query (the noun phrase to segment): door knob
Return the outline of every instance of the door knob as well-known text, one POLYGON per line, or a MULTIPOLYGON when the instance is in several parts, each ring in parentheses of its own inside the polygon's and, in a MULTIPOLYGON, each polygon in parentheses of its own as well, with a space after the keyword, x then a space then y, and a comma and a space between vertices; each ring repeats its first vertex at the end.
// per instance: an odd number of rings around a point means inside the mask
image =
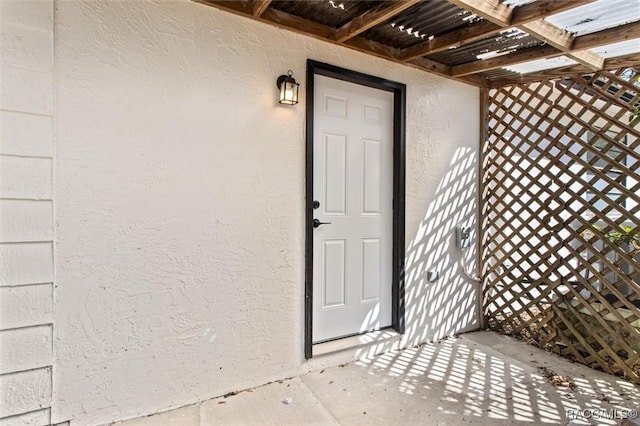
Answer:
POLYGON ((322 222, 317 219, 314 219, 313 222, 313 227, 316 228, 324 224, 331 224, 331 222, 322 222))

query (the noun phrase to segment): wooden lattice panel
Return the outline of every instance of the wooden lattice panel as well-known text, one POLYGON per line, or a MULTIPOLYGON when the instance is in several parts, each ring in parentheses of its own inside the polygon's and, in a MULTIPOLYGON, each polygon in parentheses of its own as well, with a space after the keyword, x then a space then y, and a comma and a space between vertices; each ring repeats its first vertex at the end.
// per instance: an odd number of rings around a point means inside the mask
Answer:
POLYGON ((560 81, 503 87, 492 91, 486 103, 487 138, 482 147, 482 222, 481 251, 485 314, 490 328, 517 336, 591 366, 640 382, 640 117, 630 121, 630 111, 640 103, 636 70, 625 69, 568 78, 560 81))

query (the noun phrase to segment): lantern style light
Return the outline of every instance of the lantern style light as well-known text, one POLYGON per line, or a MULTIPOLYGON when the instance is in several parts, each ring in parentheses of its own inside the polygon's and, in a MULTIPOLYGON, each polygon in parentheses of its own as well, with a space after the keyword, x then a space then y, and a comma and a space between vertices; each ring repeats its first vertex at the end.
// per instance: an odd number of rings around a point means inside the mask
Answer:
POLYGON ((293 73, 290 69, 286 75, 282 75, 278 77, 277 82, 277 86, 279 90, 279 103, 281 104, 294 105, 298 103, 298 93, 299 85, 293 77, 292 78, 293 73))

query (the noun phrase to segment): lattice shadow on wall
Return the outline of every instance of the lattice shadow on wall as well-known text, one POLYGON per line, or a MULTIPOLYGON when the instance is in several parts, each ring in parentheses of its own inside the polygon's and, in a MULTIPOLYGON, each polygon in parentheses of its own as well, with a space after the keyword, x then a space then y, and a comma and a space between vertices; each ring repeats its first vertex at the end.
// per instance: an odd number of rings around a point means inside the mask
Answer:
POLYGON ((486 106, 488 136, 482 147, 481 238, 482 275, 484 280, 484 311, 490 328, 506 334, 519 336, 535 344, 596 368, 640 382, 640 118, 629 122, 629 111, 640 102, 636 70, 627 69, 568 78, 560 81, 503 87, 491 91, 486 106))

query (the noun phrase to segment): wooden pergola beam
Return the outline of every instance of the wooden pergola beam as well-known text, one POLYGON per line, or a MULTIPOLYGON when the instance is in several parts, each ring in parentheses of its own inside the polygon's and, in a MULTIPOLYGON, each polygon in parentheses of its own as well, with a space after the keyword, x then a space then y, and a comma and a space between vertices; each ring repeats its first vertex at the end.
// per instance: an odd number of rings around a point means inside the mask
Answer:
POLYGON ((511 25, 516 26, 516 25, 525 24, 529 22, 540 20, 548 16, 578 7, 587 4, 592 3, 597 0, 536 0, 535 2, 526 4, 515 8, 512 14, 512 18, 511 25))
MULTIPOLYGON (((481 20, 465 27, 439 36, 436 36, 432 39, 406 49, 402 51, 402 58, 407 60, 436 53, 489 37, 503 30, 505 28, 487 20, 481 20)), ((519 25, 542 19, 550 15, 574 8, 581 5, 590 3, 596 0, 576 0, 572 1, 562 0, 538 0, 538 1, 514 8, 512 15, 511 25, 519 25)))
MULTIPOLYGON (((530 61, 564 54, 571 57, 590 70, 606 68, 615 62, 604 59, 588 50, 593 47, 616 42, 640 38, 640 21, 599 32, 577 37, 544 21, 543 17, 589 3, 595 0, 539 0, 515 8, 506 6, 502 0, 447 0, 451 3, 476 13, 484 18, 463 28, 438 36, 410 48, 402 50, 364 38, 359 34, 388 20, 422 0, 386 0, 377 4, 368 11, 340 28, 336 28, 296 16, 271 7, 272 0, 235 1, 231 0, 192 0, 198 2, 295 32, 340 45, 398 63, 481 87, 488 87, 494 84, 480 74, 486 71, 530 61), (546 45, 533 48, 522 49, 488 59, 452 66, 425 58, 424 56, 484 38, 515 26, 545 41, 546 45)), ((506 80, 500 79, 497 84, 501 84, 506 80)))
MULTIPOLYGON (((577 37, 574 42, 574 46, 583 49, 593 48, 608 44, 640 38, 640 22, 634 22, 617 27, 577 37)), ((521 76, 495 80, 490 82, 490 88, 499 87, 510 84, 518 84, 548 80, 572 74, 582 74, 592 72, 593 69, 581 63, 572 65, 564 66, 526 74, 521 76)), ((605 59, 603 65, 602 69, 609 70, 624 67, 640 67, 640 53, 631 53, 633 54, 623 55, 605 59)))
POLYGON ((489 21, 484 20, 458 30, 447 33, 403 50, 402 57, 405 60, 410 60, 415 58, 432 54, 488 37, 502 30, 503 28, 489 21))
POLYGON ((335 34, 335 29, 322 24, 292 15, 273 8, 267 8, 259 17, 253 16, 253 3, 241 1, 217 0, 193 0, 193 1, 238 15, 250 18, 301 34, 306 35, 325 40, 334 38, 335 34))
POLYGON ((272 0, 253 0, 253 16, 256 17, 260 17, 269 6, 272 0))
POLYGON ((470 11, 472 11, 483 18, 492 22, 506 29, 515 26, 520 29, 563 52, 568 56, 577 61, 595 70, 602 69, 604 62, 604 58, 592 52, 586 51, 578 51, 573 48, 574 39, 574 35, 543 20, 528 22, 521 21, 514 24, 514 9, 505 5, 498 0, 448 0, 453 4, 470 11))
POLYGON ((518 28, 539 39, 555 47, 560 50, 565 51, 570 50, 573 44, 575 37, 569 32, 561 29, 543 20, 537 21, 519 25, 518 28))
POLYGON ((336 30, 328 26, 304 19, 273 8, 267 8, 260 17, 254 17, 252 3, 221 0, 195 0, 200 3, 242 16, 249 17, 285 29, 343 46, 384 59, 412 67, 420 70, 450 78, 454 78, 459 81, 479 87, 487 87, 487 80, 479 76, 461 76, 456 78, 451 76, 451 67, 435 61, 423 59, 408 62, 400 59, 400 50, 362 37, 354 37, 341 43, 336 40, 336 30))
POLYGON ((561 54, 555 47, 548 45, 524 49, 508 54, 503 55, 488 59, 480 60, 455 66, 451 68, 451 75, 454 77, 460 77, 492 70, 495 69, 539 59, 557 56, 561 54))
MULTIPOLYGON (((322 39, 332 39, 335 35, 335 29, 325 25, 299 17, 269 7, 262 15, 259 19, 260 20, 267 22, 286 29, 292 30, 301 34, 312 35, 322 39)), ((222 0, 221 3, 226 3, 226 1, 222 0)))
POLYGON ((492 22, 502 27, 510 27, 514 8, 506 5, 498 0, 447 0, 451 3, 461 8, 474 13, 479 16, 492 22))
MULTIPOLYGON (((593 72, 590 68, 580 64, 573 64, 575 65, 564 66, 531 73, 519 76, 493 80, 490 83, 490 88, 499 88, 507 85, 522 84, 551 80, 565 77, 570 75, 581 74, 585 74, 593 72)), ((640 53, 635 53, 606 59, 602 69, 608 70, 631 67, 638 67, 640 64, 640 53)))
POLYGON ((637 21, 616 27, 577 37, 574 42, 573 48, 577 50, 589 49, 595 47, 635 39, 640 38, 640 21, 637 21))
MULTIPOLYGON (((581 64, 576 65, 561 67, 528 74, 518 77, 501 79, 491 82, 491 87, 501 87, 510 84, 518 84, 538 82, 561 78, 571 75, 593 73, 591 69, 581 64)), ((613 70, 621 68, 636 67, 640 66, 640 54, 635 53, 606 59, 603 70, 613 70)))
POLYGON ((399 14, 410 7, 420 2, 420 0, 397 0, 393 1, 385 1, 370 9, 336 30, 335 41, 339 42, 343 42, 356 36, 381 23, 399 14))
POLYGON ((517 26, 522 30, 535 37, 549 44, 566 53, 569 57, 586 66, 594 70, 601 70, 604 64, 604 58, 588 50, 582 50, 578 51, 573 48, 576 37, 567 31, 561 29, 543 20, 541 20, 517 26))
MULTIPOLYGON (((442 63, 424 58, 419 58, 409 61, 404 61, 400 59, 400 50, 391 47, 387 45, 360 37, 356 37, 345 42, 343 45, 358 51, 372 55, 423 71, 449 78, 452 78, 451 73, 451 67, 442 63)), ((488 87, 487 80, 480 76, 469 75, 456 78, 456 80, 479 87, 488 87)))

